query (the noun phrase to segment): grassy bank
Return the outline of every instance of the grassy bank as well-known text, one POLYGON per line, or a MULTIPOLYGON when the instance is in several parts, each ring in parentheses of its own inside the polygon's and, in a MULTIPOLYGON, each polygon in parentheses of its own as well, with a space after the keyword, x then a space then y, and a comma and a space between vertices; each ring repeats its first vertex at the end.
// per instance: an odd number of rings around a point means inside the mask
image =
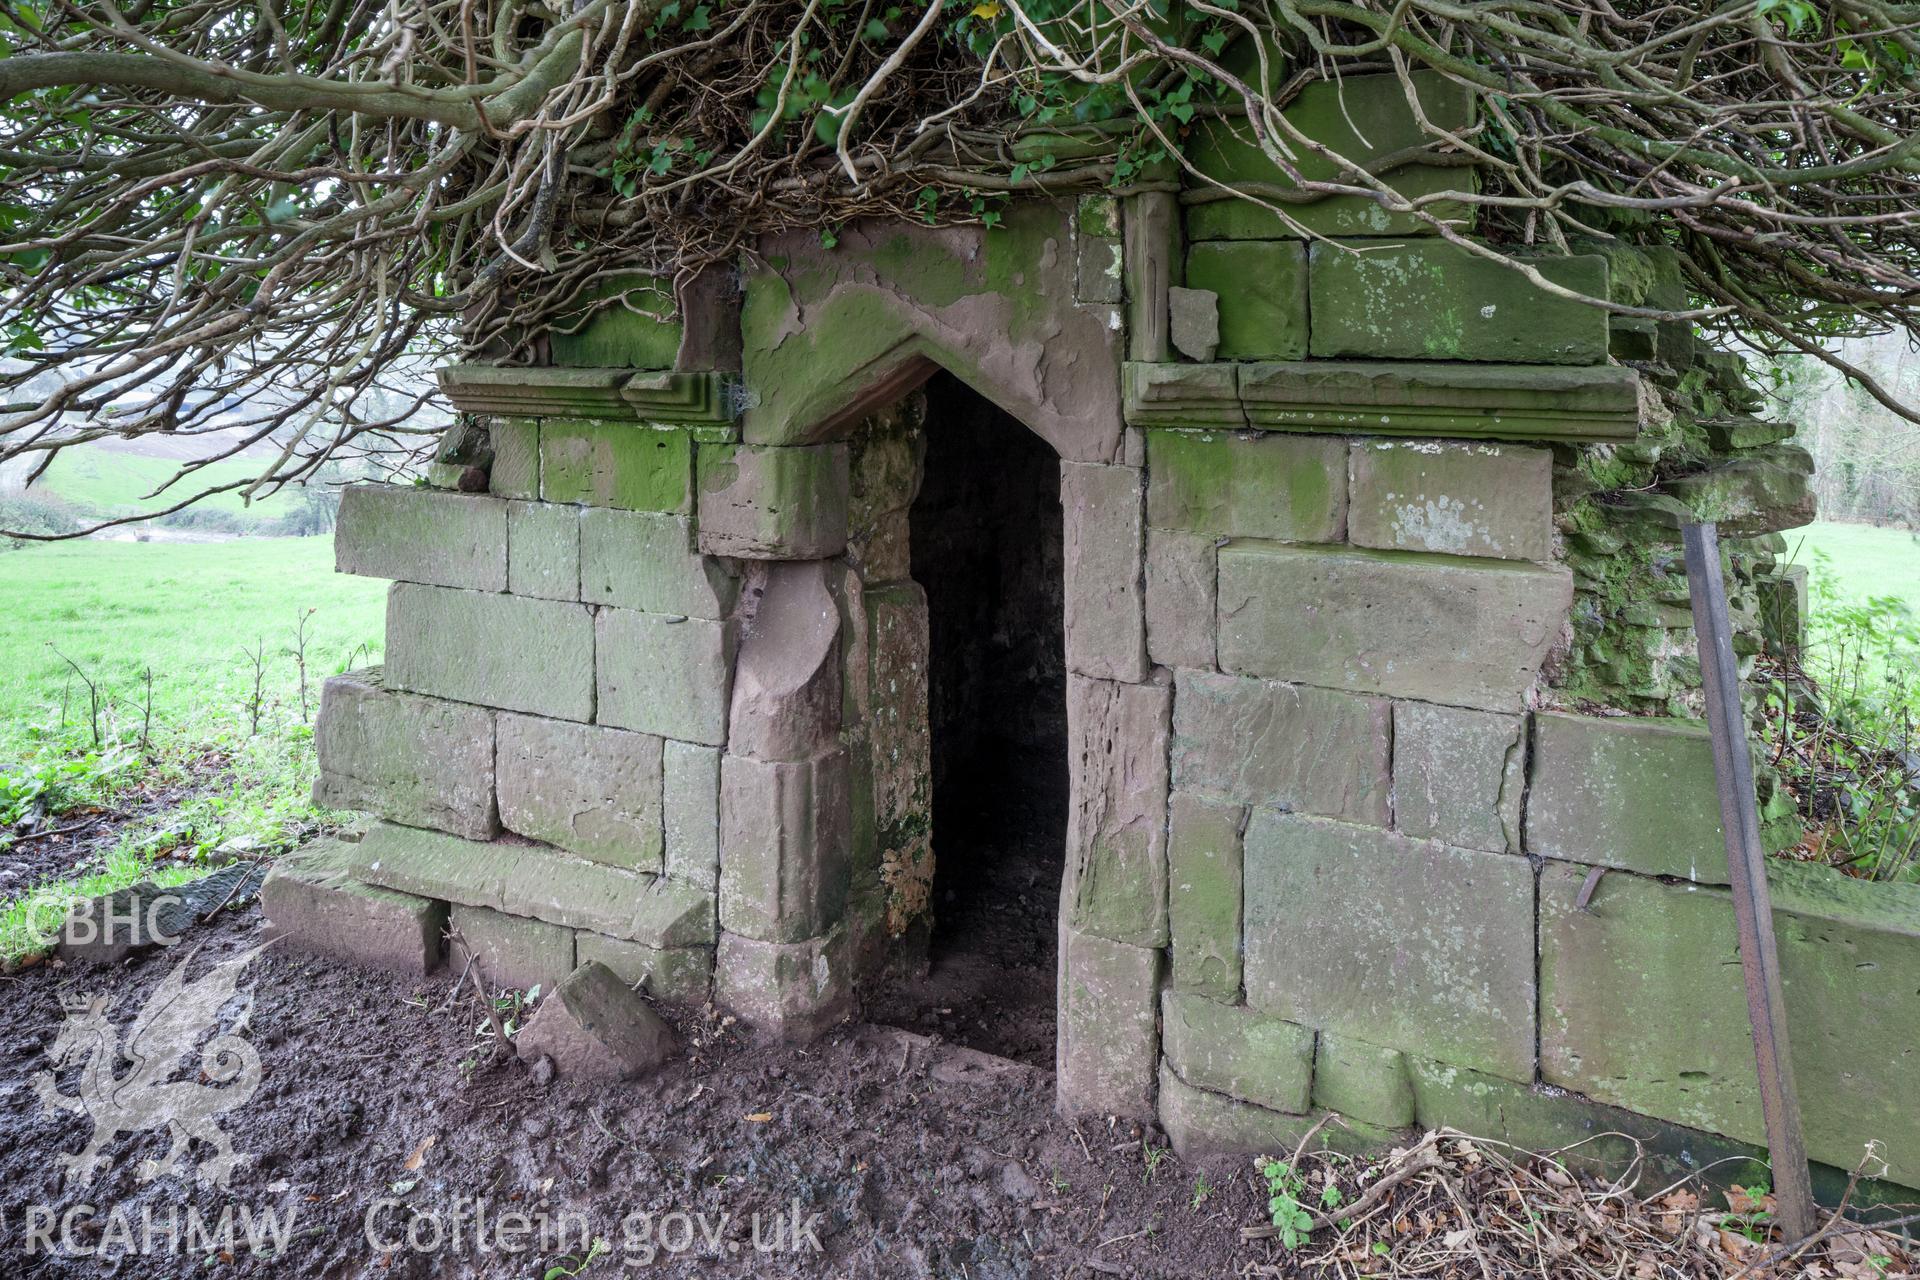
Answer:
POLYGON ((103 892, 144 876, 179 877, 219 858, 281 847, 327 819, 307 799, 314 769, 310 723, 325 676, 379 659, 385 584, 333 574, 329 538, 290 538, 187 544, 86 541, 0 553, 0 825, 0 853, 17 839, 19 824, 97 808, 139 808, 139 816, 115 827, 111 839, 61 853, 57 846, 40 846, 34 884, 0 903, 0 958, 18 959, 78 894, 103 892))

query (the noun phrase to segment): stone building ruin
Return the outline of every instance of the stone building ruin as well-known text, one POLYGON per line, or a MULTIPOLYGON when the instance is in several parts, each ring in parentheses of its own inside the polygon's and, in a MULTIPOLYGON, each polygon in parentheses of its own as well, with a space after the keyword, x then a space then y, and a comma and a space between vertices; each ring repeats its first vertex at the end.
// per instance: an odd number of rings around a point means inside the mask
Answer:
MULTIPOLYGON (((1018 758, 1060 779, 1056 1081, 1063 1110, 1158 1120, 1181 1150, 1272 1150, 1336 1109, 1365 1142, 1440 1123, 1533 1146, 1629 1131, 1695 1163, 1763 1141, 1677 535, 1682 516, 1722 521, 1747 651, 1789 632, 1801 581, 1776 561, 1777 531, 1805 521, 1805 459, 1757 409, 1732 360, 1702 348, 1685 326, 1629 320, 1551 294, 1366 202, 1326 200, 1292 210, 1322 239, 1289 238, 1270 213, 1188 190, 1016 205, 996 229, 887 223, 771 238, 737 271, 700 276, 667 321, 618 305, 548 338, 546 364, 450 366, 442 386, 465 418, 426 485, 348 489, 336 541, 341 570, 391 579, 384 666, 330 680, 318 728, 321 801, 371 815, 362 832, 275 876, 267 912, 294 943, 422 971, 469 947, 495 982, 547 984, 596 959, 662 1000, 713 1001, 771 1035, 805 1039, 850 1016, 888 964, 924 957, 946 863, 940 796, 984 760, 1018 758)), ((1920 1184, 1920 905, 1905 886, 1866 886, 1815 867, 1780 864, 1772 891, 1813 1157, 1846 1169, 1878 1138, 1900 1183, 1920 1184)), ((1599 243, 1538 261, 1547 279, 1626 302, 1676 302, 1670 263, 1599 243)), ((1384 155, 1411 124, 1350 80, 1371 148, 1384 155)), ((1258 161, 1223 144, 1195 162, 1229 176, 1258 161)), ((1350 129, 1313 88, 1295 109, 1325 129, 1350 129)))

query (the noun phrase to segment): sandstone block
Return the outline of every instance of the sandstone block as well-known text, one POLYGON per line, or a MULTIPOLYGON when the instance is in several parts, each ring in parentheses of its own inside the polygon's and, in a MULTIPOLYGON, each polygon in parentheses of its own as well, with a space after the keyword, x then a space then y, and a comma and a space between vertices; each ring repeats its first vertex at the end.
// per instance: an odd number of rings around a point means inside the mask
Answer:
POLYGON ((1493 710, 1517 710, 1536 683, 1543 660, 1564 624, 1572 598, 1572 578, 1563 570, 1505 562, 1358 550, 1323 550, 1248 543, 1225 546, 1219 555, 1219 659, 1223 671, 1493 710))
POLYGON ((838 605, 827 584, 828 561, 768 562, 749 574, 748 594, 758 599, 743 629, 733 681, 727 743, 731 753, 763 760, 804 761, 832 744, 839 730, 842 692, 838 605))
POLYGON ((657 737, 604 727, 509 714, 499 718, 498 782, 501 823, 509 830, 607 864, 656 874, 662 870, 662 741, 657 737))
POLYGON ((1064 1115, 1117 1115, 1140 1119, 1154 1118, 1152 1092, 1159 1051, 1157 1003, 1162 953, 1155 948, 1110 941, 1061 924, 1057 1046, 1057 1105, 1064 1115))
POLYGON ((514 501, 508 504, 508 590, 517 595, 549 600, 574 601, 581 599, 581 510, 571 505, 514 501))
POLYGON ((1265 538, 1286 541, 1337 543, 1343 538, 1347 514, 1347 465, 1345 441, 1330 437, 1153 430, 1147 433, 1148 478, 1147 503, 1148 523, 1155 528, 1186 530, 1222 537, 1265 538))
POLYGON ((1677 720, 1542 713, 1536 714, 1525 832, 1526 850, 1537 855, 1716 884, 1726 884, 1726 860, 1710 740, 1704 723, 1677 720))
POLYGON ((537 420, 525 418, 495 418, 490 420, 489 432, 494 454, 489 474, 489 491, 497 498, 532 500, 540 497, 539 474, 539 428, 537 420))
POLYGON ((1383 826, 1388 825, 1392 743, 1390 702, 1323 689, 1181 670, 1177 675, 1173 717, 1172 776, 1176 789, 1245 805, 1269 806, 1383 826))
POLYGON ((1415 1122, 1415 1097, 1405 1057, 1399 1050, 1372 1045, 1343 1034, 1322 1031, 1316 1045, 1313 1072, 1312 1101, 1317 1106, 1366 1123, 1386 1128, 1403 1128, 1415 1122))
POLYGON ((375 823, 352 852, 352 875, 366 883, 426 897, 534 918, 567 928, 586 929, 661 949, 712 944, 714 937, 714 912, 712 896, 682 882, 595 863, 542 846, 501 841, 486 843, 385 823, 375 823))
POLYGON ((1147 531, 1145 574, 1145 611, 1148 653, 1153 662, 1167 666, 1207 669, 1214 667, 1215 589, 1216 572, 1215 545, 1217 540, 1213 535, 1155 528, 1147 531))
POLYGON ((1159 1067, 1159 1119, 1177 1155, 1186 1160, 1219 1155, 1266 1155, 1288 1157, 1314 1122, 1314 1117, 1279 1112, 1188 1084, 1164 1061, 1159 1067))
POLYGON ((805 560, 831 558, 844 550, 848 535, 849 467, 847 448, 841 444, 781 447, 705 444, 700 447, 698 546, 705 554, 755 559, 805 560))
POLYGON ((1310 1028, 1243 1006, 1170 990, 1163 996, 1163 1057, 1185 1083, 1274 1110, 1297 1114, 1307 1112, 1314 1071, 1315 1032, 1310 1028))
MULTIPOLYGON (((1616 873, 1603 878, 1584 912, 1575 905, 1586 875, 1585 867, 1549 864, 1542 873, 1540 896, 1541 1068, 1545 1080, 1632 1110, 1759 1144, 1764 1140, 1731 898, 1725 891, 1616 873)), ((1857 1165, 1867 1142, 1878 1141, 1892 1180, 1911 1186, 1920 1178, 1920 1114, 1911 1103, 1920 1081, 1920 886, 1859 882, 1821 866, 1775 862, 1769 869, 1780 970, 1810 1156, 1843 1169, 1857 1165)))
POLYGON ((1068 669, 1086 676, 1134 682, 1146 679, 1145 617, 1142 585, 1144 546, 1142 473, 1138 468, 1063 462, 1061 496, 1064 518, 1065 639, 1068 669))
POLYGON ((1167 750, 1172 690, 1162 685, 1120 683, 1068 676, 1068 743, 1071 796, 1067 842, 1067 865, 1062 894, 1063 915, 1077 930, 1140 946, 1163 947, 1167 941, 1166 809, 1168 789, 1167 750))
POLYGON ((687 431, 649 427, 627 422, 547 418, 540 425, 540 495, 545 501, 660 512, 686 512, 690 506, 693 438, 687 431))
POLYGON ((1170 314, 1170 334, 1173 348, 1187 358, 1203 363, 1213 361, 1221 339, 1221 297, 1212 290, 1173 286, 1168 289, 1170 314))
POLYGON ((1454 846, 1498 852, 1520 852, 1521 799, 1525 780, 1526 725, 1521 716, 1410 702, 1394 703, 1393 806, 1396 828, 1410 836, 1439 839, 1454 846))
POLYGON ((401 583, 392 587, 388 596, 384 680, 392 688, 477 704, 583 722, 594 718, 594 626, 588 610, 581 605, 401 583))
POLYGON ((732 623, 645 613, 628 609, 600 608, 596 619, 598 719, 600 723, 716 747, 725 744, 736 632, 732 623))
POLYGON ((422 976, 440 966, 447 920, 447 904, 362 884, 351 876, 348 847, 323 839, 278 859, 261 888, 261 904, 268 923, 267 936, 285 948, 340 957, 361 964, 422 976))
POLYGON ((1365 827, 1263 810, 1255 813, 1245 837, 1245 985, 1250 1006, 1306 1025, 1361 1036, 1382 1046, 1411 1049, 1520 1081, 1532 1078, 1534 1051, 1533 885, 1531 867, 1521 858, 1456 849, 1365 827))
POLYGON ((658 1014, 605 965, 586 961, 540 999, 535 1010, 514 1039, 517 1055, 528 1060, 544 1055, 553 1062, 559 1076, 590 1080, 616 1080, 645 1076, 679 1052, 679 1038, 658 1014))
POLYGON ((848 759, 844 749, 837 748, 809 761, 764 762, 728 754, 721 766, 719 913, 722 929, 758 941, 788 943, 825 935, 842 914, 849 884, 851 853, 848 759))
POLYGON ((491 909, 455 904, 450 910, 451 965, 462 972, 471 961, 479 970, 485 983, 495 987, 551 990, 575 968, 573 930, 537 920, 503 913, 491 909))
POLYGON ((871 845, 885 892, 884 923, 889 936, 897 937, 929 907, 933 879, 932 822, 932 733, 930 719, 929 615, 925 594, 918 584, 908 582, 865 592, 864 604, 868 620, 867 767, 873 830, 871 845))
POLYGON ((788 1042, 806 1042, 848 1017, 852 1007, 852 971, 847 959, 845 930, 839 929, 824 937, 789 943, 762 942, 722 932, 716 957, 715 998, 761 1032, 788 1042))
POLYGON ((320 768, 312 792, 315 805, 370 812, 397 822, 434 828, 477 839, 490 838, 499 828, 494 795, 494 713, 483 708, 390 691, 383 687, 378 669, 335 676, 325 680, 313 738, 320 768))
POLYGON ((1305 242, 1280 240, 1224 240, 1197 242, 1188 247, 1186 263, 1187 282, 1192 288, 1210 290, 1219 296, 1219 344, 1216 358, 1223 360, 1304 359, 1308 348, 1308 281, 1305 242))
POLYGON ((1171 983, 1175 990, 1208 996, 1230 1003, 1238 1001, 1241 984, 1242 855, 1241 834, 1247 815, 1243 807, 1176 791, 1170 801, 1168 848, 1168 904, 1171 948, 1171 983))
POLYGON ((704 1003, 709 997, 714 961, 714 947, 700 946, 661 949, 584 930, 575 934, 576 961, 580 964, 596 963, 604 965, 630 987, 637 987, 653 998, 689 1003, 704 1003))
POLYGON ((719 857, 719 808, 721 752, 715 748, 668 740, 664 747, 663 813, 665 873, 713 893, 717 893, 719 857))
POLYGON ((691 521, 682 515, 589 507, 583 514, 581 528, 581 597, 584 601, 659 614, 718 620, 731 615, 739 593, 739 579, 723 562, 695 551, 691 521))
POLYGON ((337 572, 497 593, 507 588, 507 504, 492 498, 403 485, 361 484, 342 489, 334 542, 337 572))
POLYGON ((1357 546, 1546 562, 1552 559, 1552 458, 1550 450, 1509 444, 1421 442, 1357 442, 1351 445, 1349 538, 1357 546))
MULTIPOLYGON (((1584 365, 1605 364, 1608 347, 1606 311, 1544 292, 1514 270, 1441 240, 1421 240, 1388 247, 1317 242, 1309 249, 1311 355, 1316 358, 1448 360, 1584 365)), ((1607 298, 1608 274, 1604 257, 1588 255, 1537 259, 1531 263, 1549 281, 1592 297, 1607 298)))

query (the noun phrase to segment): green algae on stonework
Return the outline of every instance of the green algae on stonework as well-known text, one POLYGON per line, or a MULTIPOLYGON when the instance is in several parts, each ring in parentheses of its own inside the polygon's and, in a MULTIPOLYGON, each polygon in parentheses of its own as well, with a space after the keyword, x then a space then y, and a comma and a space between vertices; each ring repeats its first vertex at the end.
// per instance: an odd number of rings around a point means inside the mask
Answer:
POLYGON ((657 429, 628 423, 545 419, 539 432, 541 496, 546 500, 647 511, 684 512, 689 504, 693 445, 686 431, 657 429))
POLYGON ((617 277, 593 291, 595 301, 617 296, 622 300, 586 315, 577 315, 557 323, 548 334, 554 364, 563 367, 665 369, 674 367, 683 333, 682 322, 675 316, 675 302, 671 286, 651 276, 635 273, 617 277))

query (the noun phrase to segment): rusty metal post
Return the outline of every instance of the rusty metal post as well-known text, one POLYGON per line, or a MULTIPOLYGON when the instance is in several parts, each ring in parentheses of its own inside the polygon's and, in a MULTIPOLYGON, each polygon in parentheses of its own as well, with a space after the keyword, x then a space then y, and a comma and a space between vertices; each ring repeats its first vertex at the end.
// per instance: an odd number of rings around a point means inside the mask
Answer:
POLYGON ((1721 565, 1717 526, 1706 523, 1683 526, 1683 541, 1717 782, 1726 852, 1765 1128, 1771 1159, 1777 1220, 1789 1241, 1803 1239, 1815 1229, 1815 1209, 1796 1089, 1746 728, 1721 565))

